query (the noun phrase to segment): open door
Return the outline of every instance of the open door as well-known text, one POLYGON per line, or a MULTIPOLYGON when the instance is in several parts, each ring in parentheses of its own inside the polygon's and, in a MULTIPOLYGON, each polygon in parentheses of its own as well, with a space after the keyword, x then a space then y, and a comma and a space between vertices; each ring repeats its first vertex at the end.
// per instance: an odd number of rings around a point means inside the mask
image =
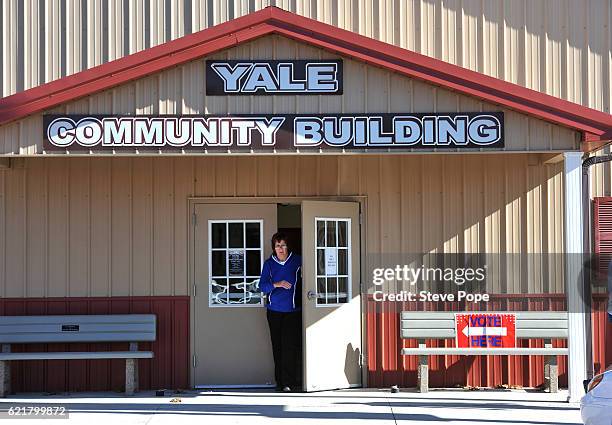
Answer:
POLYGON ((303 201, 302 208, 303 305, 304 343, 304 387, 306 391, 317 391, 361 386, 361 329, 359 204, 354 202, 303 201))

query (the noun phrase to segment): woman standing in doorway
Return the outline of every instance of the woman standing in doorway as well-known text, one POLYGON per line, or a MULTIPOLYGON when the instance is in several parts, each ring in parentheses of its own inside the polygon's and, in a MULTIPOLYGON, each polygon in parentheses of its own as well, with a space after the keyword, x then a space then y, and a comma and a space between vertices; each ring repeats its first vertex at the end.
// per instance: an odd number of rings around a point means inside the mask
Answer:
POLYGON ((269 325, 275 366, 276 391, 289 392, 293 390, 301 390, 301 364, 302 342, 301 307, 301 257, 291 252, 287 243, 287 237, 282 231, 273 235, 271 242, 273 253, 264 263, 260 279, 260 290, 268 296, 267 311, 267 320, 269 325))

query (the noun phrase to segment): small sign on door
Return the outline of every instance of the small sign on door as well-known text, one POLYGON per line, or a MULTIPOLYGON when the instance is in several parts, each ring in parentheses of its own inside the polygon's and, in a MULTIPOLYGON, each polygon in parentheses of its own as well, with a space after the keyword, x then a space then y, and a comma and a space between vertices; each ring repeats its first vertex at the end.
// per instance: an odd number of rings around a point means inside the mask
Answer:
POLYGON ((326 275, 329 276, 338 275, 337 269, 338 257, 337 252, 337 248, 325 248, 325 267, 326 275))
POLYGON ((244 251, 239 249, 235 250, 230 249, 228 252, 229 274, 231 276, 244 276, 244 251))

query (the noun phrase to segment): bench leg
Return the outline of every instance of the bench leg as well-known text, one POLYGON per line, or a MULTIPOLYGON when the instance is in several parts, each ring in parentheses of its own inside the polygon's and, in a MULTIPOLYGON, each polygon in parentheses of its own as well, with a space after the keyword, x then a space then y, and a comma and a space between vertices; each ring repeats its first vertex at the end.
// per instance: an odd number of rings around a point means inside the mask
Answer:
POLYGON ((428 393, 428 356, 426 355, 419 356, 419 360, 417 376, 417 383, 418 391, 422 393, 428 393))
MULTIPOLYGON (((125 391, 126 395, 132 395, 139 390, 138 377, 138 359, 126 359, 125 391)), ((131 351, 138 351, 138 343, 130 343, 129 347, 131 351)))
POLYGON ((551 393, 556 393, 559 391, 558 374, 558 369, 557 356, 545 356, 545 385, 547 390, 551 393))
POLYGON ((138 370, 137 359, 126 359, 126 363, 125 390, 126 395, 133 395, 138 389, 138 370))
POLYGON ((0 397, 5 397, 10 394, 10 386, 11 382, 10 369, 10 365, 9 361, 0 361, 0 397))
MULTIPOLYGON (((10 394, 11 388, 11 384, 10 361, 0 361, 0 397, 5 397, 10 394)), ((2 344, 2 353, 10 353, 10 344, 2 344)))
MULTIPOLYGON (((557 393, 559 388, 558 383, 558 369, 557 356, 544 356, 544 371, 545 389, 552 393, 557 393)), ((547 338, 548 339, 544 339, 544 345, 546 349, 553 348, 552 340, 547 338)))

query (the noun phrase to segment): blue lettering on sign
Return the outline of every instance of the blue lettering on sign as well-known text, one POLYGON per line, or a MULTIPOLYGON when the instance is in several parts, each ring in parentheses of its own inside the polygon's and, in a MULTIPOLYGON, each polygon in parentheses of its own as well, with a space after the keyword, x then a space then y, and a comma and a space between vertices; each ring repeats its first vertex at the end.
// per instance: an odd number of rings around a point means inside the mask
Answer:
POLYGON ((479 347, 502 347, 502 340, 500 336, 488 335, 481 335, 477 336, 470 336, 470 346, 479 347))
MULTIPOLYGON (((499 335, 487 335, 487 330, 484 329, 482 335, 470 335, 469 340, 470 346, 477 347, 502 347, 502 337, 499 335)), ((472 328, 497 328, 502 327, 502 320, 500 316, 485 316, 481 315, 475 316, 469 316, 469 327, 472 328)))
POLYGON ((470 327, 501 327, 501 318, 498 316, 470 316, 470 327))
POLYGON ((470 339, 471 339, 470 344, 471 346, 482 347, 486 346, 486 341, 485 336, 471 336, 470 339))
POLYGON ((473 327, 486 327, 486 318, 482 316, 478 316, 476 317, 471 317, 470 320, 471 321, 470 326, 473 327))

